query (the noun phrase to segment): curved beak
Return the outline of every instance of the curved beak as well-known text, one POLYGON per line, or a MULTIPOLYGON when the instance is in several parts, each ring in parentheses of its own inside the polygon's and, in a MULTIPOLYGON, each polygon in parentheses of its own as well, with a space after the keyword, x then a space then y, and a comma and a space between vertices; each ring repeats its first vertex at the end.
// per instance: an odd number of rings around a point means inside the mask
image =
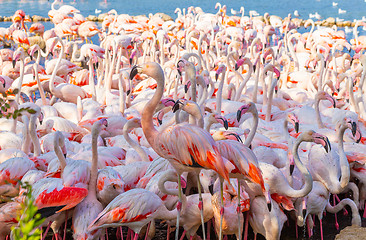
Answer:
POLYGON ((15 68, 16 62, 16 60, 12 60, 12 67, 15 68))
POLYGON ((173 114, 174 113, 181 108, 180 107, 179 105, 182 105, 182 102, 179 100, 177 100, 174 105, 172 109, 173 110, 173 114))
POLYGON ((235 70, 236 72, 239 68, 238 64, 236 62, 235 66, 235 70))
POLYGON ((131 70, 130 74, 129 78, 130 76, 130 80, 134 79, 134 77, 138 74, 139 68, 139 66, 138 65, 134 65, 131 70))
POLYGON ((297 134, 299 131, 299 122, 295 122, 295 126, 294 127, 297 134))
POLYGON ((357 126, 356 122, 352 122, 351 124, 352 128, 351 127, 352 135, 354 136, 354 138, 357 132, 357 126))
POLYGON ((243 143, 243 142, 239 135, 235 133, 230 133, 227 135, 234 136, 235 137, 237 141, 243 143))

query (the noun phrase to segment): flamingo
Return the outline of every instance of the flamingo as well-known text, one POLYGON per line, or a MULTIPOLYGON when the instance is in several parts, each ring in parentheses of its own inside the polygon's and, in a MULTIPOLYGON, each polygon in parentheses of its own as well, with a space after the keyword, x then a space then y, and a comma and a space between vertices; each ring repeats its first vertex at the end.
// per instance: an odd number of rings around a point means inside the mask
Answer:
MULTIPOLYGON (((199 172, 201 168, 209 168, 218 172, 220 176, 228 180, 228 174, 225 170, 224 164, 213 139, 208 133, 200 128, 193 125, 179 124, 168 128, 160 132, 156 130, 153 124, 153 113, 163 94, 164 88, 164 74, 162 69, 158 63, 146 63, 140 66, 136 65, 131 69, 130 79, 132 79, 139 73, 143 73, 153 78, 157 81, 157 89, 152 98, 146 105, 142 114, 141 125, 148 142, 159 155, 168 159, 180 175, 185 171, 190 171, 199 172), (179 138, 173 141, 170 138, 174 136, 179 138)), ((180 192, 181 187, 180 178, 178 182, 180 192)), ((177 220, 177 229, 179 226, 179 214, 177 220)), ((176 231, 176 240, 178 237, 178 231, 176 231)), ((182 198, 179 194, 180 204, 182 198)))

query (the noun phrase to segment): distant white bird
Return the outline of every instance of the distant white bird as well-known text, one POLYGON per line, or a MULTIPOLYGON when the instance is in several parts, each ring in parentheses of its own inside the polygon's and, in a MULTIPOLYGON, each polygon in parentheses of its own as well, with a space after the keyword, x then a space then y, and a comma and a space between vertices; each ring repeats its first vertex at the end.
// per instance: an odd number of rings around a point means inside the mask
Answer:
POLYGON ((320 20, 322 18, 320 14, 317 12, 313 13, 315 14, 311 14, 310 12, 309 17, 310 18, 317 18, 315 19, 320 20))
POLYGON ((351 33, 353 30, 354 29, 347 26, 346 25, 344 31, 345 29, 345 33, 351 33))
POLYGON ((344 14, 348 11, 345 10, 342 10, 340 7, 338 10, 338 14, 344 14))
POLYGON ((231 14, 234 15, 238 14, 238 11, 237 11, 232 8, 231 9, 231 14))
POLYGON ((300 16, 298 10, 295 10, 294 12, 294 16, 299 17, 300 16))
POLYGON ((258 12, 254 10, 250 10, 249 13, 250 14, 255 17, 260 15, 259 14, 258 12))
POLYGON ((333 2, 332 3, 333 7, 337 6, 338 4, 339 3, 333 2))
POLYGON ((95 14, 98 14, 102 12, 102 10, 96 9, 95 10, 95 14))
POLYGON ((338 17, 336 17, 336 22, 343 22, 345 20, 338 17))

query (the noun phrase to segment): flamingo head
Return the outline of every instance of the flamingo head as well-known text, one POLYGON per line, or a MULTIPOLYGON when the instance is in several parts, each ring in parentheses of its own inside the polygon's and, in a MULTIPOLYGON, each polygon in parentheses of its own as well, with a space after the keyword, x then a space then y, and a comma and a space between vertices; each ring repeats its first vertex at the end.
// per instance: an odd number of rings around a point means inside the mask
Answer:
POLYGON ((334 98, 330 95, 324 91, 319 91, 317 94, 317 99, 322 100, 327 100, 331 103, 334 108, 336 108, 336 103, 334 98))
POLYGON ((153 62, 150 62, 139 65, 134 65, 131 70, 130 75, 130 79, 132 80, 137 74, 142 73, 147 75, 148 76, 153 78, 158 81, 159 79, 163 86, 164 84, 164 73, 161 67, 158 63, 153 62))
POLYGON ((314 131, 310 130, 310 131, 305 132, 300 135, 299 137, 304 134, 305 138, 304 137, 305 141, 315 142, 314 143, 322 145, 325 149, 327 153, 331 151, 331 146, 328 138, 325 136, 321 134, 317 133, 314 131), (308 137, 310 138, 307 138, 308 137))
POLYGON ((342 121, 338 124, 341 124, 345 126, 345 127, 350 129, 354 138, 355 138, 357 143, 359 143, 362 137, 362 135, 358 125, 356 121, 349 117, 346 117, 342 119, 342 121))
POLYGON ((224 64, 221 64, 217 69, 215 75, 215 80, 217 81, 219 76, 223 71, 226 67, 224 64))
POLYGON ((6 82, 4 78, 0 76, 0 82, 4 88, 4 90, 6 86, 6 82))
POLYGON ((218 114, 211 114, 210 117, 213 117, 214 121, 214 122, 219 123, 224 126, 224 127, 227 131, 228 127, 228 122, 226 118, 225 117, 218 114))
POLYGON ((187 82, 184 87, 185 91, 185 93, 187 93, 191 85, 191 81, 190 80, 188 81, 187 82))
POLYGON ((238 109, 237 114, 237 121, 240 122, 241 116, 248 112, 253 112, 255 109, 255 104, 252 102, 247 103, 249 104, 245 104, 238 109))
POLYGON ((175 101, 171 98, 167 97, 169 98, 165 98, 161 99, 161 103, 166 107, 173 107, 175 105, 175 101))
POLYGON ((293 112, 289 112, 287 115, 287 121, 291 123, 294 127, 297 134, 299 130, 299 121, 297 117, 293 112))
POLYGON ((180 59, 177 64, 177 70, 180 76, 182 75, 182 70, 183 72, 184 68, 188 62, 188 61, 184 59, 180 59))

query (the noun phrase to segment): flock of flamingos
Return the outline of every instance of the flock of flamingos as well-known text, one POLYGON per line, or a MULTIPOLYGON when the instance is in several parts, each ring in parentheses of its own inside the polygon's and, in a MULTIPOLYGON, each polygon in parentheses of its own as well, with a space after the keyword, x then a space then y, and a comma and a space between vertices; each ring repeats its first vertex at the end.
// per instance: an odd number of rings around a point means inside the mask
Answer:
POLYGON ((0 28, 0 41, 5 47, 0 50, 0 93, 6 93, 10 111, 26 107, 31 110, 14 119, 0 118, 0 194, 2 203, 0 209, 0 239, 11 238, 11 227, 16 225, 24 194, 21 183, 29 183, 39 213, 45 218, 43 240, 49 230, 54 232, 53 239, 66 239, 67 221, 71 219, 74 239, 107 239, 110 228, 117 228, 117 239, 153 238, 156 219, 168 225, 167 238, 175 232, 175 239, 191 238, 209 238, 213 228, 217 238, 235 234, 237 239, 247 239, 249 224, 255 235, 260 234, 267 239, 279 239, 285 221, 292 221, 301 227, 306 226, 310 238, 317 216, 321 226, 324 213, 336 213, 348 206, 352 215, 352 224, 361 226, 361 214, 365 214, 366 184, 366 148, 364 135, 366 131, 366 114, 364 84, 366 73, 366 36, 358 36, 357 28, 366 24, 358 20, 354 28, 354 39, 347 41, 344 32, 333 27, 314 29, 314 21, 308 20, 304 26, 312 29, 300 35, 289 15, 285 20, 264 14, 264 22, 251 16, 228 16, 225 7, 217 4, 217 14, 204 13, 200 8, 176 9, 177 19, 164 22, 160 15, 134 17, 111 10, 105 17, 100 29, 94 22, 88 21, 72 6, 55 7, 56 0, 48 14, 55 26, 46 32, 42 23, 33 23, 28 29, 24 10, 16 11, 10 28, 0 28), (99 38, 100 46, 90 42, 92 36, 99 38), (31 38, 42 39, 30 47, 31 38), (350 190, 352 198, 342 198, 350 190))

